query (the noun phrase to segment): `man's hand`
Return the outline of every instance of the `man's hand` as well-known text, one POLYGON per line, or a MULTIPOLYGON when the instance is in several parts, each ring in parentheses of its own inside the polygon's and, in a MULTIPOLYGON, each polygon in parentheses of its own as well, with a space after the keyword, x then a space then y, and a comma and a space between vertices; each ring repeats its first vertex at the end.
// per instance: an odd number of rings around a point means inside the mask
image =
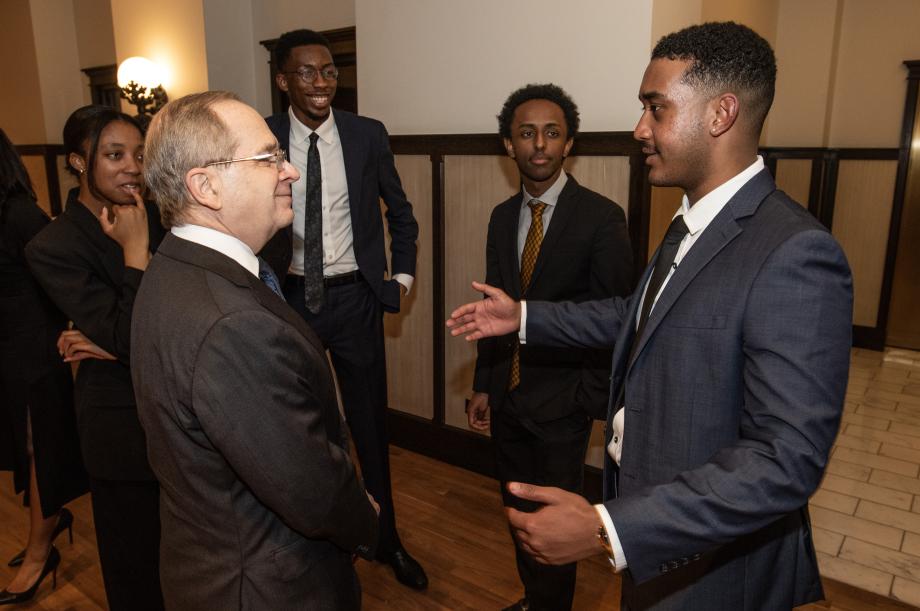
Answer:
POLYGON ((455 309, 446 323, 453 337, 464 334, 467 341, 473 341, 486 337, 499 336, 514 332, 520 327, 521 309, 520 303, 513 300, 502 290, 483 283, 474 281, 472 285, 475 290, 486 294, 486 298, 480 301, 466 304, 455 309))
POLYGON ((146 209, 143 199, 138 191, 132 193, 135 200, 135 205, 111 206, 111 219, 108 207, 103 207, 98 218, 103 232, 118 243, 123 249, 125 266, 145 270, 150 258, 148 225, 146 209))
POLYGON ((544 564, 561 565, 580 560, 605 551, 597 536, 599 517, 596 510, 581 496, 560 489, 513 482, 508 484, 508 490, 517 497, 546 505, 532 513, 524 513, 506 506, 506 512, 513 532, 521 547, 538 561, 544 564))
POLYGON ((116 357, 112 355, 88 339, 83 333, 78 330, 73 329, 63 331, 57 341, 57 346, 60 355, 64 357, 64 362, 75 362, 90 358, 105 360, 116 360, 116 357))
POLYGON ((467 413, 469 426, 474 430, 483 431, 489 430, 490 426, 490 416, 489 395, 486 393, 474 392, 467 406, 467 413))

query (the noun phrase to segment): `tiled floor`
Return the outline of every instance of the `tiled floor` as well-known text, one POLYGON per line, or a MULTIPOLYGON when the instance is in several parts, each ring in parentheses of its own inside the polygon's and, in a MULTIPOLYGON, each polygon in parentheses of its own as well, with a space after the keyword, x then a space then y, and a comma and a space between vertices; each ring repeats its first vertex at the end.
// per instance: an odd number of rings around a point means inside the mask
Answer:
POLYGON ((920 446, 920 352, 892 349, 882 352, 854 349, 843 419, 823 483, 811 500, 810 507, 822 575, 920 607, 920 446))

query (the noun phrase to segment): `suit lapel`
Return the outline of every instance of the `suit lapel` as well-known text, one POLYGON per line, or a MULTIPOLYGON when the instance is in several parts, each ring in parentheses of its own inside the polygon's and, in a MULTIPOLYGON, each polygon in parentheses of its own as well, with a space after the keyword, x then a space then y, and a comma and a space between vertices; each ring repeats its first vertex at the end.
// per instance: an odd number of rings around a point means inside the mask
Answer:
POLYGON ((363 160, 367 153, 365 143, 365 139, 360 137, 356 130, 356 126, 351 115, 345 111, 335 110, 333 116, 340 140, 344 162, 352 223, 355 227, 355 216, 360 207, 358 204, 361 200, 361 172, 364 165, 363 160))
POLYGON ((511 285, 510 295, 516 299, 520 299, 522 295, 520 280, 520 265, 517 248, 517 235, 520 211, 521 194, 518 194, 506 202, 496 230, 499 234, 496 241, 499 245, 499 260, 501 268, 502 277, 510 279, 511 285))
MULTIPOLYGON (((672 274, 648 318, 645 329, 630 366, 636 359, 680 296, 699 273, 720 251, 743 231, 737 219, 753 214, 761 202, 775 190, 775 185, 767 170, 763 170, 746 183, 727 203, 706 228, 672 274)), ((659 247, 639 286, 644 287, 660 251, 659 247)), ((630 321, 635 324, 634 316, 630 321)), ((646 295, 646 299, 654 297, 646 295)))

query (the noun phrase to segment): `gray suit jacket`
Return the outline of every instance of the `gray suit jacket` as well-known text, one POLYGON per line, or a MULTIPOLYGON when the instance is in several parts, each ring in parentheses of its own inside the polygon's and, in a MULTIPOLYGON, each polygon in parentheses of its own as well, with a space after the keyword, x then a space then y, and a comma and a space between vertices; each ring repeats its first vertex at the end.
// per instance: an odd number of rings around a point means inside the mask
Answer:
MULTIPOLYGON (((677 268, 655 306, 632 362, 627 362, 633 338, 639 297, 572 304, 528 303, 527 342, 555 345, 615 346, 610 397, 624 395, 625 427, 621 466, 606 461, 606 505, 613 520, 629 566, 623 585, 624 609, 722 610, 787 609, 822 597, 806 503, 820 481, 838 427, 847 381, 851 340, 852 280, 845 256, 831 235, 800 206, 778 190, 766 169, 746 183, 707 228, 677 268)), ((643 288, 650 275, 651 265, 638 285, 643 288)))
POLYGON ((132 365, 139 415, 147 436, 149 462, 161 485, 161 580, 168 609, 359 609, 360 591, 352 563, 352 553, 371 557, 377 534, 377 519, 350 459, 330 371, 319 340, 293 310, 263 283, 227 256, 169 234, 150 264, 137 297, 132 328, 132 365))

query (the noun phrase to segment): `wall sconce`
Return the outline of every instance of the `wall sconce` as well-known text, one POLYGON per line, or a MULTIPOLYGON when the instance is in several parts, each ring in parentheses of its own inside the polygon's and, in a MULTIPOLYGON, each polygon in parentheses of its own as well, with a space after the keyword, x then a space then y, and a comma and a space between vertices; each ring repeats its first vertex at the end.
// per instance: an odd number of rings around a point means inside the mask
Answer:
POLYGON ((163 76, 161 68, 153 62, 143 57, 135 56, 124 60, 119 67, 117 73, 117 80, 121 93, 121 97, 137 107, 138 113, 137 118, 146 126, 155 113, 167 103, 168 97, 162 86, 163 76))

